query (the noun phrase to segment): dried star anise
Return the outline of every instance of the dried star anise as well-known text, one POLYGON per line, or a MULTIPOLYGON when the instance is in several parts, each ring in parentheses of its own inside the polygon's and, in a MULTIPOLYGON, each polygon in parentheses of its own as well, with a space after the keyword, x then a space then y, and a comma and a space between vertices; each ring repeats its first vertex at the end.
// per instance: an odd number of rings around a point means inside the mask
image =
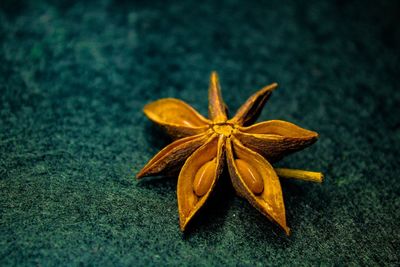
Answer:
POLYGON ((250 125, 255 122, 268 98, 277 87, 276 83, 266 86, 251 96, 231 119, 227 119, 227 108, 222 98, 217 74, 213 72, 210 77, 209 98, 209 119, 205 118, 183 101, 171 98, 161 99, 145 106, 144 111, 148 118, 165 129, 168 134, 176 140, 154 156, 138 174, 137 178, 158 175, 173 175, 179 173, 177 191, 180 223, 180 227, 183 232, 189 221, 203 205, 213 189, 226 161, 233 186, 239 196, 245 198, 257 209, 268 218, 280 226, 289 234, 289 229, 286 224, 285 210, 281 188, 278 176, 319 182, 323 181, 321 173, 289 169, 273 168, 270 163, 276 161, 289 154, 302 149, 314 143, 318 137, 318 133, 307 130, 288 122, 277 120, 272 120, 250 125))

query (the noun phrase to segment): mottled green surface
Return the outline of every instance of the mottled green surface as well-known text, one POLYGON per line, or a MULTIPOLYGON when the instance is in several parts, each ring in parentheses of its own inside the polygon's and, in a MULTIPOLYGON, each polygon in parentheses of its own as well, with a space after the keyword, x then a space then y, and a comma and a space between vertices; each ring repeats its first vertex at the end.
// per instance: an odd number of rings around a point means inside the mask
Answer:
POLYGON ((367 1, 306 2, 258 1, 246 5, 238 1, 209 1, 199 4, 195 2, 113 1, 82 2, 64 1, 23 1, 1 0, 0 20, 0 265, 33 265, 38 266, 85 265, 239 265, 243 266, 332 264, 379 265, 399 265, 400 214, 399 183, 400 150, 399 87, 400 38, 398 1, 367 1), (264 109, 260 119, 284 119, 320 133, 321 138, 315 145, 280 162, 280 166, 323 171, 327 178, 323 185, 291 180, 282 181, 288 221, 292 234, 289 238, 243 200, 235 196, 227 176, 223 176, 216 193, 185 236, 179 232, 175 178, 155 178, 137 183, 133 177, 152 155, 170 141, 145 118, 141 110, 145 103, 163 97, 175 97, 185 100, 205 115, 207 108, 208 77, 212 69, 220 73, 224 97, 232 112, 254 91, 275 80, 280 86, 264 109))

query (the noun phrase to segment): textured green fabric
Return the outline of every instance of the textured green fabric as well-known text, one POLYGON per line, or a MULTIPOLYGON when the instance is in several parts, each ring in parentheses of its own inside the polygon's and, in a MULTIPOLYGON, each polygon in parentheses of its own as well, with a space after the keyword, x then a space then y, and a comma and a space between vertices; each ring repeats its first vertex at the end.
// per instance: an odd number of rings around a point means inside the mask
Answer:
POLYGON ((90 265, 237 265, 244 266, 328 264, 399 265, 400 214, 399 183, 400 134, 399 103, 400 52, 399 1, 200 1, 94 1, 23 1, 1 0, 0 20, 0 265, 33 265, 37 266, 90 265), (169 142, 168 138, 148 121, 142 113, 143 104, 164 97, 181 98, 206 115, 208 80, 211 70, 219 71, 224 96, 232 114, 249 95, 265 85, 276 81, 281 85, 264 108, 260 120, 283 119, 320 133, 320 140, 312 147, 286 158, 276 165, 325 172, 326 180, 322 185, 292 180, 282 180, 288 222, 293 234, 288 237, 246 202, 235 196, 227 175, 223 174, 215 194, 184 236, 179 230, 176 196, 176 178, 151 178, 136 183, 134 176, 150 157, 169 142))

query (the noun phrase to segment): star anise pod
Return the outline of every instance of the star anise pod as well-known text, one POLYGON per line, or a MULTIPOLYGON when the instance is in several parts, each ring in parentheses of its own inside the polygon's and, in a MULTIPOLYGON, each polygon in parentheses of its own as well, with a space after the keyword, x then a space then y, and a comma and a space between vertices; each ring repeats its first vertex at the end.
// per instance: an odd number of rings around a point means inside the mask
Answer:
POLYGON ((281 226, 289 235, 289 229, 286 224, 285 208, 280 183, 278 176, 321 182, 323 174, 309 171, 273 168, 271 163, 276 161, 289 154, 302 149, 314 143, 318 137, 318 133, 307 130, 288 122, 277 120, 266 121, 252 125, 256 120, 273 90, 277 88, 276 83, 266 86, 253 95, 242 105, 233 118, 227 119, 227 108, 222 98, 217 74, 213 72, 210 77, 209 96, 209 119, 205 118, 183 101, 171 98, 160 99, 145 106, 144 112, 148 118, 165 129, 170 136, 177 140, 166 147, 153 157, 138 174, 137 179, 146 176, 179 174, 177 188, 180 227, 183 232, 188 223, 207 200, 216 183, 226 161, 233 186, 238 195, 248 200, 252 205, 269 219, 281 226))

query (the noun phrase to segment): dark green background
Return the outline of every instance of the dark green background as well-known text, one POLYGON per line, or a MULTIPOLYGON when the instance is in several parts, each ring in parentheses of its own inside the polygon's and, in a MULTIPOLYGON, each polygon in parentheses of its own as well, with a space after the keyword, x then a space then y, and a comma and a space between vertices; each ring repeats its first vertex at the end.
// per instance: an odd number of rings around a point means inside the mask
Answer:
POLYGON ((180 2, 160 1, 26 1, 2 0, 0 17, 0 265, 142 265, 240 265, 244 266, 328 264, 399 265, 400 212, 399 183, 400 148, 399 89, 400 30, 398 1, 254 1, 250 4, 245 1, 184 1, 180 2), (235 196, 227 176, 223 175, 216 193, 185 235, 179 231, 176 197, 176 178, 151 178, 138 183, 133 177, 150 157, 169 142, 168 138, 149 122, 142 113, 143 104, 164 97, 176 97, 184 100, 206 115, 208 79, 212 70, 219 71, 224 97, 233 112, 252 92, 276 80, 280 86, 265 107, 260 120, 283 119, 320 133, 320 140, 312 147, 285 159, 277 165, 325 172, 326 179, 323 185, 291 180, 282 181, 288 220, 293 235, 287 236, 243 200, 235 196))

